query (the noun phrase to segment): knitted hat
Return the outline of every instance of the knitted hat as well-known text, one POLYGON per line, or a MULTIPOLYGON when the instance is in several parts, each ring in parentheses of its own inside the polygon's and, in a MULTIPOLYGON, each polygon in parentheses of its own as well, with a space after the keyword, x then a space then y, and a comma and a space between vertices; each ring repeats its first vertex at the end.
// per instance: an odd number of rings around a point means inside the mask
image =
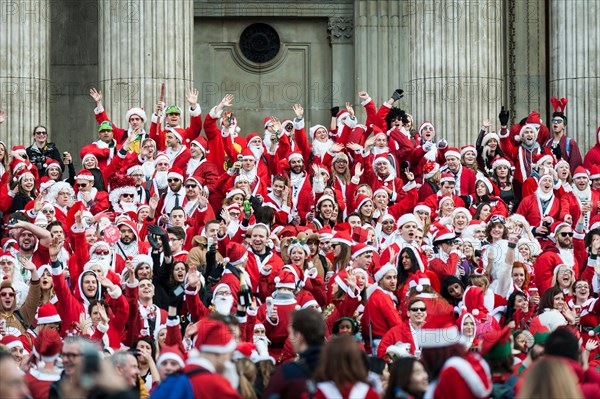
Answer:
POLYGON ((48 363, 53 363, 57 359, 62 347, 62 341, 60 335, 56 330, 48 329, 43 329, 38 334, 34 343, 33 353, 38 359, 48 363))
POLYGON ((222 322, 208 318, 204 318, 198 325, 198 331, 194 340, 194 347, 201 352, 209 353, 222 354, 233 352, 236 347, 236 343, 228 326, 222 322))
POLYGON ((145 112, 143 108, 137 107, 133 107, 135 108, 129 108, 126 114, 126 119, 128 123, 130 119, 133 115, 135 115, 139 116, 142 120, 144 123, 147 119, 147 117, 145 112))
POLYGON ((63 322, 55 306, 51 303, 47 303, 40 306, 35 317, 37 323, 36 325, 48 324, 53 323, 58 323, 63 322))
POLYGON ((172 346, 166 345, 161 348, 159 359, 158 357, 156 364, 159 367, 165 360, 173 360, 177 362, 182 368, 185 367, 184 358, 184 354, 178 346, 172 346))
POLYGON ((234 243, 230 243, 227 249, 227 259, 226 257, 227 262, 233 266, 236 266, 243 263, 248 259, 248 255, 247 250, 245 246, 236 242, 232 242, 234 243))

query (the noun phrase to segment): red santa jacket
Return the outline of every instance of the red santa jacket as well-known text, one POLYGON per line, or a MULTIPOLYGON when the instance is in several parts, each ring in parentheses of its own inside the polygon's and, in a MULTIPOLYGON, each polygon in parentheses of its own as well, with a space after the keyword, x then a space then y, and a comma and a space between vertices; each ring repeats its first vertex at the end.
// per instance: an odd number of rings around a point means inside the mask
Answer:
MULTIPOLYGON (((552 280, 555 267, 565 263, 561 257, 557 248, 556 245, 549 245, 536 261, 533 266, 535 271, 534 278, 535 285, 539 290, 541 296, 545 290, 552 286, 552 280)), ((575 279, 579 277, 579 266, 576 258, 573 267, 575 279)))
POLYGON ((450 398, 462 398, 477 399, 489 397, 492 389, 491 373, 488 365, 479 355, 470 352, 464 357, 452 357, 446 360, 437 380, 432 383, 429 389, 433 391, 433 398, 437 399, 450 398))
POLYGON ((190 143, 199 136, 202 128, 202 121, 201 108, 198 103, 195 108, 189 110, 190 114, 190 126, 187 128, 176 127, 163 129, 163 125, 156 114, 153 113, 151 119, 152 120, 150 128, 150 137, 156 142, 158 150, 163 150, 165 147, 165 142, 166 134, 169 129, 175 129, 182 137, 182 144, 189 149, 190 143))
POLYGON ((377 338, 383 337, 388 330, 402 323, 402 321, 392 297, 394 294, 391 292, 385 291, 378 286, 373 292, 367 301, 361 322, 363 326, 362 331, 363 338, 366 344, 366 349, 370 351, 370 337, 377 338))
POLYGON ((560 216, 560 199, 555 195, 553 195, 545 211, 542 211, 542 207, 538 197, 535 193, 524 198, 519 205, 516 213, 523 215, 529 223, 531 227, 540 227, 542 224, 542 220, 545 216, 549 216, 554 220, 559 220, 560 216))
POLYGON ((413 337, 409 320, 405 320, 402 324, 396 326, 389 330, 383 337, 378 347, 377 353, 377 357, 385 359, 387 350, 388 347, 394 345, 399 342, 410 344, 410 353, 414 355, 416 348, 415 341, 413 337))

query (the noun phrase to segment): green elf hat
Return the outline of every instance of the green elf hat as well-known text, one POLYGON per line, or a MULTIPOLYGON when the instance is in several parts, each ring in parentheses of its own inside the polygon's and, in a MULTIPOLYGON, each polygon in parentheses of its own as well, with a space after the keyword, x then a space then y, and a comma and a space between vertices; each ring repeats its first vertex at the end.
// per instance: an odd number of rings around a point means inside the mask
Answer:
POLYGON ((484 358, 489 360, 506 358, 510 356, 512 351, 511 348, 511 339, 510 341, 511 331, 510 327, 507 326, 500 331, 489 331, 482 335, 481 339, 482 343, 481 354, 484 358))
POLYGON ((111 122, 107 121, 102 121, 104 122, 101 122, 98 128, 98 132, 105 131, 111 131, 113 130, 113 126, 111 122))

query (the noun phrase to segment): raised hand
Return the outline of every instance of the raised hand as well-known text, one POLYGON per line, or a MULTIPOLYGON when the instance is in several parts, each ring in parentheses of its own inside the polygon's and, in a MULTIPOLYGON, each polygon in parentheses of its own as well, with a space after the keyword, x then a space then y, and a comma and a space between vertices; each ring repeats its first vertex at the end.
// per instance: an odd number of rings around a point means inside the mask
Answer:
POLYGON ((197 200, 200 209, 204 209, 207 206, 208 202, 208 197, 204 190, 200 190, 199 195, 197 200))
POLYGON ((346 102, 346 108, 348 112, 350 117, 354 117, 354 111, 353 106, 350 102, 346 102))
POLYGON ((161 228, 158 226, 154 224, 150 224, 152 225, 148 225, 147 228, 148 232, 157 236, 166 236, 166 232, 161 228))
POLYGON ((334 143, 330 148, 333 153, 337 153, 343 150, 344 149, 344 145, 340 143, 334 143))
POLYGON ((225 107, 231 107, 234 100, 234 95, 232 94, 226 94, 224 98, 221 101, 220 105, 222 108, 225 107))
POLYGON ((48 248, 49 251, 49 255, 52 261, 54 261, 54 262, 58 260, 58 254, 60 253, 62 246, 61 246, 59 236, 52 238, 51 242, 48 248))
POLYGON ((89 94, 97 104, 101 103, 103 98, 102 92, 97 90, 96 88, 92 88, 89 90, 89 94))
POLYGON ((357 284, 357 280, 356 275, 355 275, 352 273, 348 273, 346 278, 346 282, 351 290, 353 290, 356 288, 357 284))
POLYGON ((355 143, 351 142, 346 144, 347 148, 348 148, 353 151, 360 151, 362 150, 362 146, 360 146, 360 144, 355 143))
POLYGON ((5 111, 2 109, 0 109, 0 124, 2 124, 5 120, 5 111))
POLYGON ((363 175, 364 171, 361 163, 357 163, 355 166, 354 172, 354 176, 359 178, 363 175))
POLYGON ((482 125, 484 126, 482 127, 488 128, 490 127, 492 123, 490 119, 484 119, 482 125))
POLYGON ((198 95, 198 90, 194 88, 192 88, 187 94, 186 99, 192 108, 196 108, 195 107, 197 103, 198 95))
POLYGON ((150 210, 151 209, 156 210, 160 199, 159 200, 159 196, 156 194, 155 194, 150 198, 149 203, 150 210))
POLYGON ((98 307, 98 311, 103 323, 104 324, 108 324, 109 320, 105 307, 103 305, 99 304, 98 307))
POLYGON ((510 115, 510 111, 506 109, 505 110, 505 106, 502 106, 501 110, 498 116, 501 126, 507 126, 510 115))
POLYGON ((281 123, 279 119, 277 117, 273 116, 272 117, 273 127, 274 131, 280 131, 281 129, 281 123))
POLYGON ((294 111, 297 119, 302 119, 303 117, 304 110, 301 104, 294 104, 292 108, 294 111))
POLYGON ((200 280, 196 270, 196 268, 192 268, 188 271, 187 280, 187 284, 191 287, 196 288, 200 280))
POLYGON ((360 91, 358 94, 358 95, 361 100, 361 101, 365 101, 370 97, 368 93, 369 92, 364 91, 360 91))
POLYGON ((166 105, 165 102, 161 101, 158 101, 155 106, 155 113, 158 115, 160 115, 164 109, 166 105))

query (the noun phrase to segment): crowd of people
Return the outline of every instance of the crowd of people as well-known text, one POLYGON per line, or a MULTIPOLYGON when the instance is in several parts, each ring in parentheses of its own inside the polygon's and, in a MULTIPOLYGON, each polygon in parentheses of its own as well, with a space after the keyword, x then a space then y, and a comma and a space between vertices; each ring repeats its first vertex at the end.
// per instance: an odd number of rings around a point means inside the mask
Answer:
MULTIPOLYGON (((124 127, 111 120, 101 92, 91 88, 98 139, 80 149, 81 170, 74 169, 74 154, 58 150, 66 143, 50 143, 48 130, 43 124, 32 129, 32 144, 0 142, 0 205, 2 233, 0 260, 0 397, 67 398, 424 398, 600 398, 600 261, 600 128, 595 132, 597 144, 584 154, 568 133, 567 100, 552 98, 554 113, 547 127, 535 110, 512 126, 510 111, 501 109, 497 121, 483 120, 475 143, 458 148, 447 142, 430 121, 417 122, 410 113, 393 106, 404 94, 399 88, 379 108, 366 91, 357 93, 367 118, 359 121, 350 102, 331 109, 331 120, 308 127, 301 104, 294 104, 288 115, 265 116, 260 134, 238 124, 230 94, 203 115, 195 88, 184 98, 190 119, 185 124, 182 107, 157 101, 150 116, 141 108, 128 109, 124 127)), ((12 116, 0 111, 0 124, 12 116)))

